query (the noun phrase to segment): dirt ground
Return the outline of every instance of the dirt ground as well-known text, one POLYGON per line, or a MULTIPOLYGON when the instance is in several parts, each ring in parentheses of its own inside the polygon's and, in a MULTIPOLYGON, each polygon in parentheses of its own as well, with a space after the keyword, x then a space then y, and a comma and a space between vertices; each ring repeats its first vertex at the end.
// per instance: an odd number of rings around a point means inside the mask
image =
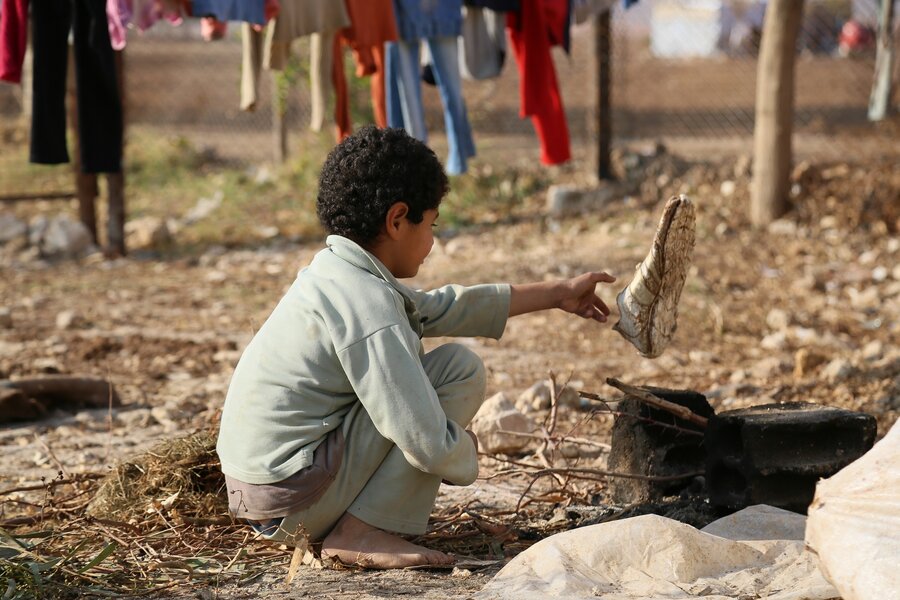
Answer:
MULTIPOLYGON (((518 282, 564 277, 595 269, 606 270, 620 279, 599 291, 610 306, 648 250, 664 199, 674 193, 689 193, 697 207, 697 245, 680 305, 679 328, 672 344, 658 360, 644 359, 609 327, 553 311, 512 318, 501 341, 465 340, 484 360, 490 374, 487 394, 506 392, 513 398, 552 371, 575 386, 614 399, 620 394, 602 383, 609 376, 633 383, 696 390, 706 394, 716 411, 778 401, 806 401, 864 411, 877 417, 879 437, 896 421, 900 406, 900 167, 896 163, 801 165, 795 170, 791 213, 765 230, 755 230, 748 224, 749 184, 747 160, 693 164, 666 153, 654 156, 627 155, 632 168, 614 201, 569 218, 550 218, 539 207, 513 222, 502 219, 461 231, 444 231, 413 285, 427 288, 447 283, 518 282)), ((294 277, 320 247, 276 240, 263 246, 238 250, 211 248, 198 257, 165 259, 131 258, 109 261, 97 257, 73 263, 21 262, 7 253, 0 262, 0 305, 11 310, 12 327, 0 331, 0 379, 56 373, 90 375, 111 380, 123 398, 122 408, 58 411, 43 421, 0 425, 0 490, 31 484, 65 473, 104 472, 115 463, 160 441, 214 425, 234 365, 242 349, 294 277), (57 316, 71 310, 72 325, 57 327, 57 316)), ((501 563, 485 570, 370 572, 302 569, 291 586, 283 584, 285 565, 245 584, 178 588, 165 597, 250 597, 375 598, 385 597, 464 598, 477 592, 501 563)), ((514 509, 527 479, 480 480, 473 488, 442 491, 440 507, 469 502, 496 510, 514 509)), ((587 418, 587 409, 569 408, 560 413, 561 429, 598 442, 609 442, 610 418, 587 418)), ((28 513, 21 493, 2 498, 2 519, 28 513)), ((606 456, 584 456, 579 464, 603 468, 606 456)), ((595 484, 588 494, 603 499, 604 484, 595 484)), ((484 477, 497 466, 484 458, 484 477)), ((557 455, 558 465, 572 464, 557 455)), ((428 348, 445 340, 428 340, 428 348)))

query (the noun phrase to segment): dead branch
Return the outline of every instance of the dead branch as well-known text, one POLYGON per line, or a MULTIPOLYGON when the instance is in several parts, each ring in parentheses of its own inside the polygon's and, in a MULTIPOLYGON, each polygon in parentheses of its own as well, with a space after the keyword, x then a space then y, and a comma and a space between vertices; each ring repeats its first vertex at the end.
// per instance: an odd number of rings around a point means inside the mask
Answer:
POLYGON ((628 385, 615 378, 606 378, 607 384, 644 403, 667 412, 701 427, 705 429, 708 423, 708 419, 698 415, 686 407, 665 400, 639 387, 628 385))
POLYGON ((82 474, 77 474, 65 479, 54 479, 44 483, 40 484, 0 490, 0 496, 11 494, 17 492, 43 490, 49 487, 54 487, 59 485, 79 483, 87 480, 100 479, 106 475, 95 473, 84 473, 82 474))
POLYGON ((103 407, 110 405, 119 406, 121 402, 110 381, 98 378, 70 376, 49 376, 40 378, 15 380, 0 380, 0 388, 15 389, 20 390, 26 397, 57 402, 74 403, 96 408, 103 407))

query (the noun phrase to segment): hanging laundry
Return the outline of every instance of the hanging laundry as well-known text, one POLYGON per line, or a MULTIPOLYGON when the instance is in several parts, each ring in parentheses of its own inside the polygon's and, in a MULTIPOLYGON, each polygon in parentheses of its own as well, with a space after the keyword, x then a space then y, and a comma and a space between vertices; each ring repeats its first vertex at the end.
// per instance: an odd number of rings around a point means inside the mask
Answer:
POLYGON ((276 17, 270 21, 263 31, 259 31, 246 22, 242 27, 242 70, 240 106, 242 110, 251 111, 256 109, 259 73, 262 68, 273 70, 284 70, 290 56, 290 46, 295 39, 316 33, 334 32, 351 24, 343 1, 325 0, 280 0, 280 8, 276 17))
POLYGON ((404 127, 410 135, 422 141, 427 141, 420 77, 420 42, 424 40, 431 54, 432 65, 443 105, 449 152, 445 167, 448 174, 461 174, 467 170, 467 159, 475 156, 475 147, 464 101, 462 97, 458 42, 462 26, 462 0, 447 0, 425 3, 420 0, 393 0, 400 40, 388 43, 385 68, 387 83, 386 98, 389 127, 404 127))
POLYGON ((476 6, 464 6, 463 11, 462 42, 459 46, 461 75, 467 80, 480 80, 499 77, 505 60, 506 48, 505 15, 500 12, 476 6))
POLYGON ((140 33, 147 30, 160 20, 165 20, 174 26, 181 25, 186 12, 184 6, 185 0, 132 0, 133 23, 140 33))
MULTIPOLYGON (((575 24, 581 24, 593 20, 596 16, 611 10, 617 0, 573 0, 573 5, 572 9, 573 15, 573 20, 575 24)), ((627 0, 626 1, 626 9, 627 7, 627 0)))
POLYGON ((111 43, 113 49, 118 51, 124 49, 126 45, 126 34, 127 26, 131 21, 133 13, 131 0, 107 0, 106 7, 109 35, 111 43))
POLYGON ((351 134, 352 128, 349 111, 349 99, 342 57, 344 48, 350 48, 353 53, 357 77, 370 77, 370 91, 375 122, 378 127, 387 127, 387 112, 385 94, 385 43, 399 39, 391 0, 347 0, 346 4, 350 14, 351 26, 340 30, 334 40, 332 68, 332 82, 336 93, 335 114, 338 142, 351 134))
POLYGON ((227 22, 220 21, 214 17, 204 17, 200 19, 201 38, 205 41, 215 41, 224 38, 227 32, 227 22))
POLYGON ((70 28, 73 34, 81 170, 86 173, 121 172, 123 119, 113 52, 108 32, 105 0, 55 0, 33 2, 32 7, 33 62, 33 100, 30 159, 33 163, 54 164, 67 162, 65 94, 69 47, 68 40, 70 28))
POLYGON ((210 16, 221 22, 234 21, 240 21, 262 25, 266 23, 265 17, 264 0, 193 0, 192 13, 195 17, 205 17, 210 16))
POLYGON ((479 7, 488 9, 497 12, 518 12, 520 9, 520 0, 465 0, 466 6, 479 7))
POLYGON ((344 1, 340 0, 282 0, 279 15, 268 25, 263 60, 265 68, 275 70, 284 70, 290 55, 290 45, 296 39, 318 32, 333 32, 351 24, 344 1))
POLYGON ((329 100, 332 96, 334 91, 334 85, 332 81, 332 70, 334 55, 334 39, 336 34, 332 32, 326 33, 313 33, 310 38, 310 82, 311 86, 310 109, 310 129, 317 132, 321 131, 324 127, 329 100))
POLYGON ((551 53, 551 43, 564 43, 568 29, 568 0, 522 0, 519 13, 507 13, 507 28, 520 75, 520 117, 530 116, 540 142, 541 150, 540 159, 543 164, 552 165, 568 161, 571 157, 568 128, 551 53), (560 15, 564 15, 565 23, 560 24, 560 15))
POLYGON ((26 51, 28 27, 28 0, 2 0, 0 7, 0 80, 16 84, 21 82, 22 67, 26 51))

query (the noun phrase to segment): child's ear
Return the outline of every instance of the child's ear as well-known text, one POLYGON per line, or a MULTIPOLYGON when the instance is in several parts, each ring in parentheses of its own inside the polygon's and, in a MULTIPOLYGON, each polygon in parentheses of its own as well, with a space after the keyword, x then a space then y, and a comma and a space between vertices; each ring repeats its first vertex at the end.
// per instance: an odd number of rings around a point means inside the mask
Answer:
POLYGON ((385 230, 389 238, 393 238, 399 234, 401 227, 406 220, 409 213, 409 209, 407 204, 403 202, 395 202, 388 210, 385 219, 385 230))

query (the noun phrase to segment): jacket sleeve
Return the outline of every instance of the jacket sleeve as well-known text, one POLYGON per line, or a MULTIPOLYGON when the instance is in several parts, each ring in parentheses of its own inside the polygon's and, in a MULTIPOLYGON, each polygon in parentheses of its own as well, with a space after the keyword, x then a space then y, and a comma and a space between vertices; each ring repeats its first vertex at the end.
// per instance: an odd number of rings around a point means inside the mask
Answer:
POLYGON ((457 285, 449 285, 428 292, 412 291, 412 296, 419 312, 426 337, 450 336, 483 337, 498 339, 502 336, 509 315, 510 289, 509 284, 483 284, 469 287, 457 285))
POLYGON ((476 451, 473 443, 460 425, 446 418, 435 391, 423 367, 418 353, 419 341, 408 327, 398 324, 383 328, 339 351, 338 356, 354 390, 379 432, 397 445, 411 465, 422 471, 436 475, 456 485, 468 485, 476 479, 478 468, 476 451))

